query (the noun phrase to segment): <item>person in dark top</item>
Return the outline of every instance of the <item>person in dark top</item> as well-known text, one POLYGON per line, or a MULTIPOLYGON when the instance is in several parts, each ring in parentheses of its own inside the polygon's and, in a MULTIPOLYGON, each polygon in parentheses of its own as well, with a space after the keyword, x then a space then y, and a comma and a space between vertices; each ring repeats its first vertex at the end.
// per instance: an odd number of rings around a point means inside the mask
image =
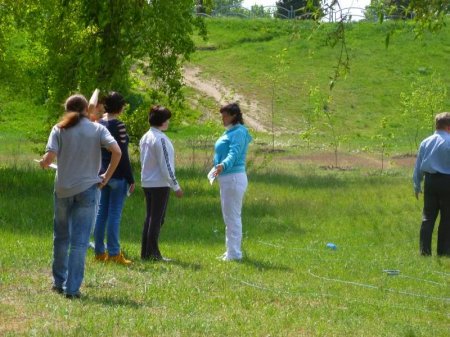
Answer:
MULTIPOLYGON (((104 99, 104 104, 105 114, 98 122, 106 127, 117 142, 122 152, 122 156, 118 165, 114 173, 106 186, 101 190, 101 194, 94 232, 96 261, 110 261, 125 265, 131 264, 130 260, 126 259, 120 249, 119 236, 121 215, 127 193, 132 193, 135 187, 135 183, 130 162, 128 150, 129 138, 127 133, 125 124, 116 118, 122 113, 125 105, 125 101, 121 94, 114 92, 110 92, 104 99), (107 253, 104 245, 105 230, 107 238, 107 253)), ((111 159, 111 154, 107 151, 102 149, 102 165, 100 175, 108 166, 111 159)))

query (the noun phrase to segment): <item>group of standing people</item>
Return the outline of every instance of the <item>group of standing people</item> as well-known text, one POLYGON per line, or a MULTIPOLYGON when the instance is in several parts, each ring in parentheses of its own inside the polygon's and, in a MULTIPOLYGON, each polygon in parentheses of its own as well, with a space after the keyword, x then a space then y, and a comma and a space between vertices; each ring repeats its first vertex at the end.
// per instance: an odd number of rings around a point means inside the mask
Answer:
MULTIPOLYGON (((118 92, 112 92, 92 106, 83 95, 72 95, 65 101, 65 113, 61 120, 52 128, 43 158, 40 162, 41 168, 47 168, 57 159, 54 194, 53 253, 52 271, 53 275, 53 290, 70 298, 79 298, 81 285, 84 277, 85 260, 92 228, 94 228, 95 261, 110 261, 125 265, 132 264, 121 252, 119 236, 121 216, 127 194, 133 193, 135 185, 128 149, 129 138, 124 123, 118 119, 125 106, 125 99, 118 92), (106 232, 107 245, 104 244, 106 232)), ((141 260, 169 260, 161 254, 158 243, 161 227, 164 221, 171 189, 179 199, 184 195, 175 175, 174 147, 164 131, 168 129, 171 114, 170 109, 157 105, 150 108, 148 119, 150 128, 140 140, 141 184, 145 195, 146 213, 142 234, 141 260)), ((218 177, 223 218, 226 226, 226 251, 221 258, 226 261, 242 259, 241 245, 242 235, 241 209, 247 185, 245 165, 248 146, 252 139, 244 123, 239 104, 233 103, 223 106, 220 110, 225 131, 215 144, 214 166, 213 176, 218 177)))

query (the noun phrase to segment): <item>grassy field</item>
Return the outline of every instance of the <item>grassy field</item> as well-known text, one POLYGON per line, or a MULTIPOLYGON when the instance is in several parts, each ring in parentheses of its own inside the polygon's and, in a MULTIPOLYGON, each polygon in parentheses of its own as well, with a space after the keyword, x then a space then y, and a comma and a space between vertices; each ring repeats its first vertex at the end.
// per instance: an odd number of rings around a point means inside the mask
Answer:
MULTIPOLYGON (((292 134, 279 137, 279 152, 267 153, 268 135, 256 133, 249 155, 249 185, 243 209, 244 236, 243 245, 245 257, 241 263, 225 263, 216 259, 224 250, 224 228, 221 216, 218 185, 209 186, 206 177, 211 158, 211 141, 222 132, 219 124, 190 121, 176 126, 169 133, 177 150, 177 175, 185 192, 184 199, 171 198, 160 242, 163 254, 173 259, 170 263, 141 262, 139 258, 141 230, 145 212, 143 193, 140 188, 126 201, 121 228, 121 243, 126 255, 134 261, 130 268, 95 262, 89 250, 81 301, 69 301, 51 291, 52 219, 52 194, 54 171, 41 171, 31 160, 41 156, 49 130, 44 107, 10 93, 0 84, 0 327, 0 336, 327 336, 445 337, 450 329, 450 258, 424 258, 419 255, 418 243, 422 200, 416 201, 412 193, 411 165, 393 165, 380 173, 379 162, 358 153, 362 165, 336 168, 315 163, 299 156, 308 150, 292 134), (399 274, 390 276, 384 270, 399 270, 399 274), (335 243, 337 250, 327 249, 327 243, 335 243)), ((352 118, 340 115, 347 129, 367 128, 360 132, 375 133, 374 126, 381 115, 396 116, 394 101, 428 56, 429 69, 439 71, 448 84, 448 30, 405 49, 399 43, 412 38, 407 33, 397 35, 386 52, 383 45, 384 28, 362 24, 350 28, 352 50, 355 54, 351 74, 335 88, 343 92, 342 107, 353 102, 352 118), (409 66, 399 71, 389 66, 396 58, 409 66), (368 85, 376 72, 379 83, 368 85), (384 85, 392 74, 397 80, 384 85), (431 48, 418 48, 425 43, 431 48)), ((219 78, 227 85, 234 85, 246 95, 264 101, 267 96, 262 81, 263 64, 252 62, 257 57, 269 56, 286 45, 292 27, 283 22, 222 20, 210 22, 210 39, 193 59, 193 64, 202 66, 204 76, 219 78)), ((283 104, 290 126, 297 120, 295 106, 303 107, 304 79, 325 86, 333 65, 333 50, 314 42, 315 48, 296 43, 290 50, 303 50, 305 66, 291 64, 290 86, 283 104), (309 71, 318 77, 312 80, 302 72, 313 66, 317 54, 330 61, 309 71)), ((214 103, 203 97, 202 108, 213 109, 214 103)), ((353 137, 351 144, 358 147, 365 142, 353 137)), ((399 138, 399 150, 405 151, 405 138, 399 138)), ((433 255, 436 249, 436 234, 433 238, 433 255)), ((188 99, 196 95, 189 89, 188 99)), ((317 143, 313 150, 322 149, 317 143)))
POLYGON ((409 174, 373 175, 360 171, 332 172, 312 167, 278 163, 277 168, 249 171, 250 184, 244 207, 244 259, 242 263, 224 263, 215 259, 224 251, 224 230, 221 217, 217 185, 210 187, 201 169, 180 168, 178 175, 187 196, 180 200, 172 197, 161 239, 162 252, 175 260, 170 263, 144 263, 139 260, 141 227, 144 216, 144 199, 140 189, 127 200, 121 227, 121 242, 126 253, 134 262, 130 268, 94 262, 92 251, 88 256, 82 301, 71 301, 51 292, 52 210, 52 190, 53 172, 30 167, 1 166, 0 171, 1 206, 0 211, 1 256, 0 261, 0 335, 11 336, 266 336, 448 336, 449 327, 449 292, 450 258, 421 258, 418 253, 418 236, 421 204, 412 197, 409 174), (387 276, 385 269, 401 270, 398 276, 387 276), (325 247, 330 241, 338 246, 335 251, 325 247))

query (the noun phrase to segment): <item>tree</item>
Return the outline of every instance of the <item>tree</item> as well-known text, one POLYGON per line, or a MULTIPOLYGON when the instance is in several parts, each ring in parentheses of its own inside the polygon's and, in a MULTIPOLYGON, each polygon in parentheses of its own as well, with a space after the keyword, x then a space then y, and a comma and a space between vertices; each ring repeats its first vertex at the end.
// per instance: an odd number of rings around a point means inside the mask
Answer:
POLYGON ((213 3, 214 9, 218 10, 219 9, 229 7, 240 7, 242 4, 243 0, 213 0, 213 3))
POLYGON ((402 108, 402 114, 404 120, 408 120, 409 127, 405 128, 409 141, 411 154, 418 146, 420 141, 423 137, 423 134, 429 134, 433 133, 435 128, 434 121, 435 114, 442 111, 444 107, 444 103, 447 96, 447 91, 446 86, 438 75, 434 74, 418 77, 415 81, 411 83, 411 87, 409 92, 402 92, 400 96, 400 101, 402 108))
POLYGON ((0 7, 0 18, 5 10, 14 18, 16 25, 29 34, 34 40, 39 41, 46 50, 45 56, 48 97, 54 102, 59 102, 72 91, 77 90, 87 93, 97 87, 128 92, 130 85, 130 68, 138 59, 143 60, 142 67, 154 81, 154 87, 161 90, 174 99, 179 99, 182 78, 180 68, 183 61, 188 59, 195 48, 192 38, 194 27, 198 27, 205 33, 201 19, 193 16, 194 2, 190 0, 179 0, 175 2, 160 0, 32 0, 24 1, 2 0, 5 5, 0 7))
POLYGON ((206 14, 210 15, 213 9, 214 5, 214 0, 196 0, 196 12, 200 14, 206 14))
POLYGON ((271 14, 270 10, 265 10, 264 6, 260 5, 252 5, 250 11, 254 16, 259 17, 270 17, 271 15, 271 14))
POLYGON ((272 147, 272 152, 276 151, 275 150, 275 121, 276 103, 279 98, 279 88, 286 76, 289 66, 286 61, 286 55, 288 52, 288 48, 283 48, 275 57, 271 57, 274 61, 274 65, 271 69, 271 72, 266 73, 266 83, 268 83, 270 87, 271 95, 270 93, 271 107, 271 125, 272 147))
POLYGON ((377 142, 377 146, 380 154, 381 164, 381 173, 384 169, 385 158, 389 155, 389 151, 391 148, 394 137, 393 133, 388 130, 388 119, 385 117, 383 117, 380 122, 378 129, 378 133, 372 138, 377 142))
POLYGON ((415 24, 415 30, 417 35, 421 35, 424 30, 435 31, 439 30, 445 25, 444 21, 445 17, 450 11, 450 2, 447 0, 429 0, 425 1, 419 0, 371 0, 370 6, 366 7, 370 15, 376 14, 381 24, 386 17, 392 17, 411 18, 415 24))
POLYGON ((281 18, 293 18, 298 17, 302 19, 318 19, 322 17, 320 0, 281 0, 276 2, 277 10, 274 16, 281 18))

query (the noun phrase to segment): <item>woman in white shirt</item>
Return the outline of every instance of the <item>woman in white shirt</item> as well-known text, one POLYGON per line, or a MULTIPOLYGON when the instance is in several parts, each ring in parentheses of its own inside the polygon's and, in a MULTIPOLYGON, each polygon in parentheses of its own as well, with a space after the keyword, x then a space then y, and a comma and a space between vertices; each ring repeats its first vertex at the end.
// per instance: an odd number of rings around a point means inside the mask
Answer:
POLYGON ((145 196, 147 212, 142 235, 141 259, 146 260, 168 260, 161 255, 158 244, 160 229, 164 222, 165 214, 169 197, 170 189, 174 190, 176 196, 180 198, 183 196, 183 192, 177 181, 175 176, 174 153, 174 149, 170 140, 164 133, 168 128, 171 113, 169 109, 156 105, 151 108, 149 114, 149 118, 150 130, 140 139, 141 181, 145 196))

